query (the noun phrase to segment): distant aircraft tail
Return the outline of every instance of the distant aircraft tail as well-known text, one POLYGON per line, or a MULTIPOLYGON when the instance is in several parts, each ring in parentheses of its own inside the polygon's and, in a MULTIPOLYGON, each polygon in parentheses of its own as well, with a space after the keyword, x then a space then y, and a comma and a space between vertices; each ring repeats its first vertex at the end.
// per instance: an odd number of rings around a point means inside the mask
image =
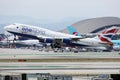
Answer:
POLYGON ((114 34, 118 32, 119 28, 114 26, 110 28, 105 30, 105 31, 102 32, 102 34, 106 34, 113 33, 114 34))
POLYGON ((2 41, 7 38, 4 34, 0 34, 0 41, 2 41))
MULTIPOLYGON (((7 33, 3 34, 0 34, 0 41, 8 41, 6 40, 11 41, 15 39, 13 38, 15 38, 13 34, 7 33)), ((20 36, 16 36, 16 39, 14 40, 28 40, 29 38, 24 37, 20 36)))
POLYGON ((112 28, 107 29, 100 34, 97 35, 98 38, 103 42, 105 42, 112 46, 113 44, 111 41, 112 36, 114 35, 118 32, 119 28, 117 27, 110 27, 112 28))
POLYGON ((67 28, 69 32, 69 34, 71 34, 77 36, 81 36, 80 33, 77 32, 76 29, 71 26, 68 26, 67 28))
POLYGON ((106 37, 110 38, 111 39, 113 35, 114 35, 118 32, 119 28, 114 26, 110 28, 103 31, 102 34, 106 37))
POLYGON ((108 45, 113 46, 113 43, 111 42, 111 38, 109 38, 101 34, 99 34, 97 35, 100 40, 105 43, 110 44, 108 45))

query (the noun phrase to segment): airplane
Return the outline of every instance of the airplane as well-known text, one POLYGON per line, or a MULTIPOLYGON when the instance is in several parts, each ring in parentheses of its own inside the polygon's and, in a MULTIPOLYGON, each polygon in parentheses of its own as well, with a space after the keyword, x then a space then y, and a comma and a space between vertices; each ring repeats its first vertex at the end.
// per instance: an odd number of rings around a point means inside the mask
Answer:
MULTIPOLYGON (((118 32, 119 28, 114 26, 110 28, 103 31, 102 33, 105 37, 109 37, 110 39, 109 40, 111 44, 113 43, 113 50, 114 49, 118 49, 116 50, 120 49, 120 40, 111 40, 112 36, 116 34, 118 32), (111 42, 112 42, 112 43, 111 43, 111 42)), ((76 29, 71 26, 68 26, 67 28, 70 34, 74 35, 74 33, 77 33, 76 36, 78 36, 79 33, 80 36, 80 33, 77 32, 76 29)), ((103 50, 107 49, 103 46, 98 46, 100 47, 86 47, 89 48, 93 48, 103 50)), ((87 40, 91 39, 93 38, 84 38, 87 40)), ((99 32, 98 34, 95 34, 99 36, 99 32)), ((84 40, 84 39, 83 38, 83 40, 84 40)))
POLYGON ((29 37, 34 39, 38 39, 40 42, 47 43, 51 43, 59 45, 60 44, 64 43, 69 46, 69 45, 80 46, 84 46, 82 47, 87 46, 89 47, 90 46, 96 47, 99 46, 111 47, 112 46, 112 42, 109 41, 107 37, 102 36, 102 34, 98 34, 100 35, 95 38, 91 38, 85 39, 84 40, 82 36, 78 36, 64 33, 54 31, 50 30, 35 26, 33 26, 22 24, 14 23, 16 24, 12 24, 4 27, 5 30, 15 35, 17 35, 29 37))
MULTIPOLYGON (((0 37, 0 45, 5 45, 3 46, 7 45, 12 44, 14 39, 14 35, 7 32, 4 33, 6 34, 1 34, 0 37)), ((18 37, 15 38, 18 39, 18 37)))
POLYGON ((120 40, 111 40, 112 43, 113 41, 113 50, 118 51, 120 51, 120 40))
POLYGON ((0 45, 5 45, 3 46, 7 45, 12 44, 26 46, 33 46, 42 47, 43 46, 42 43, 39 42, 39 40, 33 39, 24 38, 19 36, 16 36, 16 40, 14 40, 14 35, 9 33, 4 33, 6 34, 0 35, 0 45))
POLYGON ((42 43, 39 42, 39 40, 34 40, 30 39, 32 40, 18 40, 13 43, 23 45, 29 46, 33 46, 42 47, 43 46, 42 43))
POLYGON ((81 38, 82 37, 72 35, 59 32, 52 31, 50 30, 35 26, 33 26, 22 24, 14 23, 16 24, 12 24, 3 28, 5 29, 5 30, 15 35, 23 36, 35 39, 37 39, 41 42, 46 43, 56 43, 52 45, 57 45, 55 44, 59 45, 59 43, 70 43, 70 41, 75 40, 77 40, 81 38))

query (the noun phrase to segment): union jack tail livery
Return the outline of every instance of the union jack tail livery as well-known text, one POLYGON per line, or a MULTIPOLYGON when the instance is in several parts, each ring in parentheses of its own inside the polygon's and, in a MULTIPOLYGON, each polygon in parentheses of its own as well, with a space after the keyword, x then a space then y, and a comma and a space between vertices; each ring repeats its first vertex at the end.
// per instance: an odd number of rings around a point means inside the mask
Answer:
MULTIPOLYGON (((106 30, 102 32, 102 36, 103 35, 107 38, 111 39, 113 35, 114 35, 118 32, 119 28, 117 27, 112 27, 108 29, 106 29, 106 30)), ((98 33, 98 35, 99 35, 99 34, 98 33)))
POLYGON ((111 39, 101 34, 98 34, 98 38, 103 42, 107 43, 111 46, 113 46, 113 42, 112 44, 111 39))
POLYGON ((102 34, 105 34, 114 33, 114 34, 118 32, 119 28, 114 26, 110 28, 105 30, 105 31, 102 32, 102 34))
POLYGON ((73 32, 72 35, 78 36, 78 32, 73 32))
POLYGON ((113 43, 111 41, 112 36, 116 34, 118 32, 119 28, 117 27, 110 27, 112 28, 106 29, 106 30, 101 33, 103 34, 99 34, 97 35, 99 39, 103 42, 105 42, 109 44, 111 46, 113 46, 113 43))

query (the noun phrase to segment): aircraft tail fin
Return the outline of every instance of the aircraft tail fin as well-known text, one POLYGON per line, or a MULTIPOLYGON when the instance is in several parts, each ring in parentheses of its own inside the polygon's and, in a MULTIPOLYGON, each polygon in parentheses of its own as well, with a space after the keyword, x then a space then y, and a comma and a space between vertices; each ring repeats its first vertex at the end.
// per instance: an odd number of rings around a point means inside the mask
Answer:
MULTIPOLYGON (((107 37, 102 34, 99 34, 97 35, 100 40, 105 43, 107 43, 111 46, 113 46, 113 43, 111 42, 111 38, 107 37)), ((108 35, 109 37, 109 34, 108 35)))
POLYGON ((110 39, 118 32, 119 28, 114 26, 110 28, 105 30, 105 31, 102 32, 102 34, 106 37, 110 38, 110 39))
POLYGON ((7 38, 6 35, 2 34, 0 34, 0 41, 2 41, 7 38))
POLYGON ((102 34, 106 34, 113 33, 114 34, 118 32, 119 28, 120 27, 116 27, 114 26, 110 28, 105 30, 105 31, 102 32, 102 34))
POLYGON ((76 29, 71 26, 68 26, 67 28, 69 32, 69 34, 71 34, 77 36, 81 36, 80 33, 77 32, 76 29))
POLYGON ((119 28, 114 26, 115 27, 112 27, 108 29, 107 29, 100 34, 97 35, 98 38, 103 42, 105 42, 112 46, 113 44, 111 41, 111 39, 113 36, 114 35, 118 32, 119 28))

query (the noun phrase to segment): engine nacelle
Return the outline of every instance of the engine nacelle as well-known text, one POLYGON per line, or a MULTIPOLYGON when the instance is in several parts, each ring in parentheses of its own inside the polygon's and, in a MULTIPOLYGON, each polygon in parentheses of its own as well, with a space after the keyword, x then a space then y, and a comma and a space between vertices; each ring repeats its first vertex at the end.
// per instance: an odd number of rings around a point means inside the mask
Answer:
POLYGON ((47 39, 39 39, 40 42, 49 43, 53 43, 54 40, 50 38, 45 38, 47 39))
POLYGON ((71 39, 65 38, 63 38, 62 41, 64 43, 70 43, 71 41, 71 39))
POLYGON ((46 38, 44 41, 47 43, 53 43, 54 40, 50 38, 46 38))
MULTIPOLYGON (((47 38, 43 39, 39 39, 40 42, 49 43, 51 43, 58 42, 54 39, 50 38, 47 38)), ((62 39, 57 43, 61 42, 60 43, 62 42, 63 43, 70 43, 71 41, 71 39, 66 38, 62 38, 64 39, 62 39)))

